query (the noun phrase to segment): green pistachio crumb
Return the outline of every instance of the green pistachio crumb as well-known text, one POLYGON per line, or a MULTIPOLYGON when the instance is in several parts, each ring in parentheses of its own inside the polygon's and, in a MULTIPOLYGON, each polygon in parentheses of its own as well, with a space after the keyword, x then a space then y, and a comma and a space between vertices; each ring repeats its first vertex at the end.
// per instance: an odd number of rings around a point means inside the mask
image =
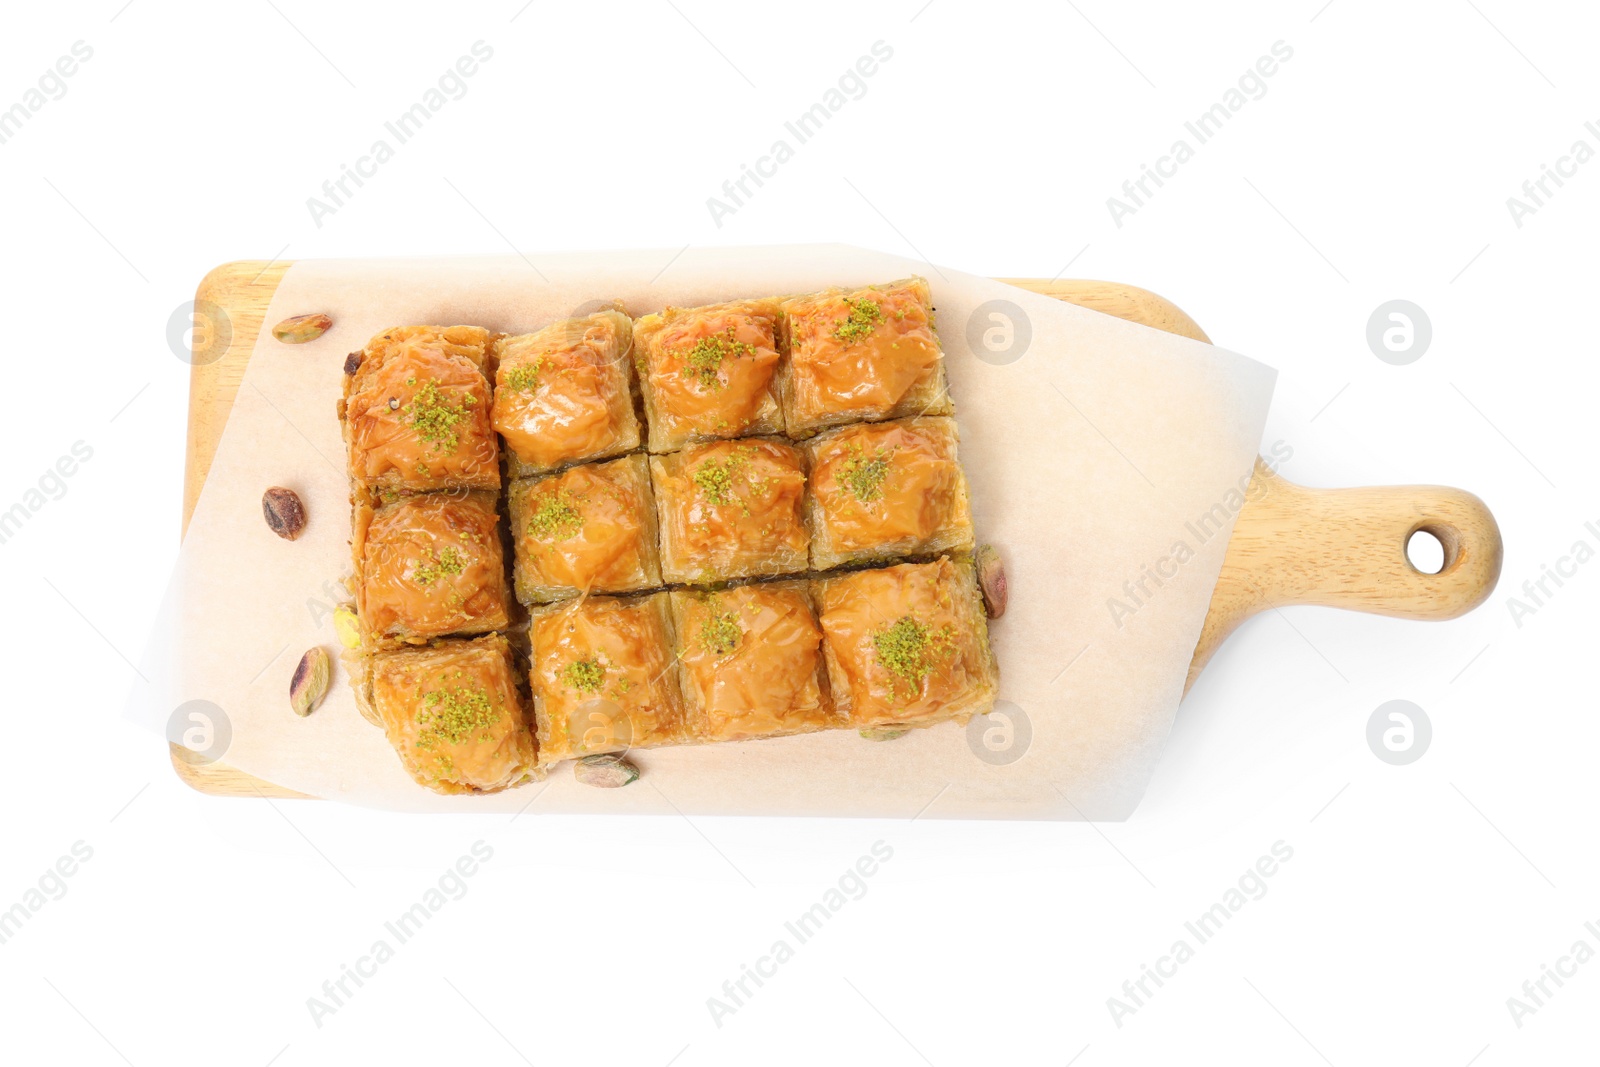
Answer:
POLYGON ((581 531, 584 519, 575 505, 573 495, 565 490, 540 493, 528 523, 527 532, 540 541, 566 540, 581 531))
POLYGON ((711 614, 702 622, 699 635, 703 648, 715 655, 724 656, 733 652, 738 646, 743 636, 743 630, 739 623, 735 613, 731 611, 711 614))
POLYGON ((880 305, 871 299, 846 299, 850 310, 848 316, 834 329, 833 334, 836 339, 849 343, 860 340, 873 332, 883 317, 880 305))
POLYGON ((851 449, 852 454, 839 468, 837 478, 858 501, 866 503, 879 499, 882 495, 884 483, 892 467, 893 448, 880 448, 869 458, 857 444, 851 449))
POLYGON ((511 368, 505 373, 505 387, 521 392, 531 392, 537 389, 539 382, 539 377, 543 369, 545 361, 542 357, 529 363, 516 366, 511 368))
POLYGON ((592 693, 598 692, 604 681, 606 668, 604 664, 598 656, 592 659, 578 660, 568 664, 561 670, 561 678, 566 685, 581 692, 592 693))
POLYGON ((405 410, 413 427, 422 439, 434 445, 440 452, 454 452, 460 443, 459 425, 475 399, 469 395, 460 403, 452 403, 440 389, 436 380, 424 381, 405 410))
POLYGON ((950 655, 953 651, 953 631, 947 626, 934 633, 912 616, 906 615, 873 637, 878 662, 895 678, 890 683, 901 682, 913 693, 919 689, 923 680, 934 670, 937 659, 950 655))
POLYGON ((703 462, 693 471, 691 478, 710 503, 721 506, 733 501, 734 475, 747 461, 746 453, 738 452, 722 460, 708 459, 703 462))
POLYGON ((418 586, 426 587, 446 575, 453 576, 461 574, 465 567, 466 559, 454 545, 448 545, 434 552, 431 559, 413 561, 414 565, 413 578, 418 586))
POLYGON ((684 361, 683 375, 696 381, 704 388, 714 390, 722 387, 719 372, 725 360, 754 354, 754 345, 736 340, 735 328, 730 325, 723 334, 708 336, 697 341, 682 357, 684 361))
POLYGON ((429 750, 444 744, 459 745, 476 737, 486 741, 490 727, 499 721, 502 712, 492 704, 486 691, 480 687, 457 687, 437 689, 424 694, 414 720, 421 729, 415 744, 418 749, 429 750))

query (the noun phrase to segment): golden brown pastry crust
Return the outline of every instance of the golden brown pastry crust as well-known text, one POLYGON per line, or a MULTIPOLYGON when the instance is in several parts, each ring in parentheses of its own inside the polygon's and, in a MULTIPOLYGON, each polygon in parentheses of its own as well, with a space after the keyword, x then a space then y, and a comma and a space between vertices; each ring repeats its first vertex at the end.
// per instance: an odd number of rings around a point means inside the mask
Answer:
POLYGON ((779 301, 759 298, 687 309, 671 307, 637 320, 634 327, 635 354, 649 426, 649 450, 654 453, 672 452, 693 441, 779 433, 784 429, 777 385, 779 301))
POLYGON ((953 719, 961 722, 992 709, 998 686, 998 672, 988 644, 986 622, 971 563, 943 557, 933 562, 859 571, 818 581, 816 591, 831 687, 836 705, 858 727, 920 726, 953 719))
POLYGON ((554 475, 514 481, 508 491, 514 547, 517 597, 525 604, 544 603, 580 593, 619 593, 646 590, 662 584, 657 552, 656 516, 647 458, 641 453, 608 462, 578 465, 554 475))
POLYGON ((804 521, 803 504, 806 480, 804 457, 798 448, 781 440, 749 438, 696 445, 677 453, 650 459, 660 527, 662 576, 667 582, 698 584, 748 576, 802 573, 808 565, 809 537, 804 521))
POLYGON ((356 502, 353 546, 357 571, 357 609, 366 642, 373 648, 422 643, 443 635, 487 633, 508 626, 508 595, 496 497, 492 492, 418 494, 374 507, 364 501, 356 502))
POLYGON ((821 647, 822 635, 811 599, 809 581, 753 583, 713 592, 676 591, 671 594, 684 699, 691 719, 704 727, 703 741, 745 740, 820 730, 849 724, 833 711, 821 647))
POLYGON ((615 456, 639 447, 641 430, 633 402, 632 321, 618 311, 606 310, 587 317, 555 323, 534 333, 501 338, 492 346, 497 365, 493 426, 505 438, 512 477, 527 477, 573 463, 615 456))
POLYGON ((518 688, 511 648, 503 635, 493 634, 469 641, 442 641, 426 648, 379 652, 371 658, 371 703, 406 770, 420 784, 441 794, 490 793, 518 784, 535 773, 535 752, 518 688))
POLYGON ((478 327, 396 327, 374 337, 363 351, 353 373, 346 375, 341 415, 348 452, 349 473, 358 495, 382 495, 450 489, 500 488, 499 443, 490 422, 491 396, 488 373, 492 359, 487 350, 493 335, 478 327))
POLYGON ((953 418, 920 417, 880 423, 856 423, 825 432, 806 443, 809 470, 808 517, 812 536, 811 559, 813 569, 823 570, 847 564, 973 548, 973 532, 966 479, 957 458, 958 432, 953 418))
POLYGON ((599 596, 568 601, 536 611, 532 623, 533 660, 531 679, 541 763, 636 747, 682 744, 700 733, 688 723, 680 692, 668 595, 658 593, 642 597, 620 598, 599 596))
POLYGON ((949 415, 953 410, 948 393, 942 355, 935 331, 930 291, 924 278, 913 279, 850 291, 835 289, 784 300, 783 345, 789 358, 783 378, 785 424, 788 435, 799 439, 835 424, 921 415, 949 415))

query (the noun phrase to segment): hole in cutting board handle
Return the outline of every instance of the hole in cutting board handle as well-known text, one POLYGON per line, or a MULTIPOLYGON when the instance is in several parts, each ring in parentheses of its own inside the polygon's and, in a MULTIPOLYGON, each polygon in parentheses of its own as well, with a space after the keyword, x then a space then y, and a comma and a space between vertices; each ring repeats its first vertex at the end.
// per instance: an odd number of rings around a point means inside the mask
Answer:
POLYGON ((1454 564, 1460 555, 1460 534, 1452 527, 1435 524, 1425 524, 1412 529, 1406 539, 1403 550, 1409 565, 1420 574, 1435 575, 1442 573, 1454 564))

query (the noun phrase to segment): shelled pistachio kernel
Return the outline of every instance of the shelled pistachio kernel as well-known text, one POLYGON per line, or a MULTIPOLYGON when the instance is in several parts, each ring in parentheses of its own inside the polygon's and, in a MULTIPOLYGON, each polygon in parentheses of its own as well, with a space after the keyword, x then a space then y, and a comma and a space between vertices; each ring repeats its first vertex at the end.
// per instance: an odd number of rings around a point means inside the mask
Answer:
POLYGON ((333 623, 335 631, 342 645, 348 649, 360 648, 361 640, 358 617, 354 609, 348 605, 340 605, 333 614, 333 623))
POLYGON ((992 620, 1002 616, 1006 609, 1008 590, 1007 578, 997 550, 991 545, 985 544, 980 546, 976 554, 976 564, 979 584, 986 613, 992 620))
POLYGON ((302 344, 320 338, 333 324, 329 315, 318 313, 293 316, 280 322, 272 328, 273 336, 280 342, 286 344, 302 344))
POLYGON ((584 757, 574 765, 575 780, 583 784, 603 788, 621 788, 639 779, 639 770, 635 765, 620 756, 613 754, 603 754, 584 757))
POLYGON ((911 731, 904 727, 894 728, 864 728, 859 731, 860 736, 864 739, 871 741, 891 741, 904 736, 911 731))
POLYGON ((302 655, 290 682, 290 699, 293 710, 299 717, 306 717, 318 706, 328 691, 331 671, 330 657, 321 646, 315 646, 302 655))
POLYGON ((307 522, 304 506, 297 494, 291 489, 275 486, 266 490, 262 499, 264 519, 274 533, 287 540, 295 540, 303 530, 307 522))

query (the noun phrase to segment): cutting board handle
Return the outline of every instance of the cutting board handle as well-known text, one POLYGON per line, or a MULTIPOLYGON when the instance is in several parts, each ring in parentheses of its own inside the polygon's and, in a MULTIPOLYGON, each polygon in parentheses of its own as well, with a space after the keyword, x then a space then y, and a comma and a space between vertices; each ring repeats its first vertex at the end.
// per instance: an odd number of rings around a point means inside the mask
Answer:
POLYGON ((1437 620, 1454 618, 1481 604, 1494 591, 1503 563, 1503 542, 1494 516, 1477 496, 1459 489, 1433 486, 1408 486, 1324 489, 1305 488, 1281 477, 1258 458, 1245 506, 1240 511, 1190 674, 1191 683, 1213 651, 1240 622, 1257 612, 1288 605, 1322 605, 1410 619, 1437 620), (1443 567, 1435 574, 1424 573, 1412 564, 1405 551, 1412 535, 1420 530, 1434 535, 1443 547, 1443 567))
POLYGON ((1455 618, 1482 603, 1494 589, 1502 566, 1503 546, 1496 520, 1478 497, 1460 489, 1432 486, 1413 486, 1319 489, 1303 487, 1283 479, 1259 460, 1251 486, 1251 540, 1231 544, 1226 560, 1246 564, 1261 578, 1262 609, 1292 604, 1316 604, 1420 620, 1455 618), (1443 567, 1435 574, 1424 573, 1410 562, 1405 548, 1417 531, 1433 534, 1443 547, 1443 567))

